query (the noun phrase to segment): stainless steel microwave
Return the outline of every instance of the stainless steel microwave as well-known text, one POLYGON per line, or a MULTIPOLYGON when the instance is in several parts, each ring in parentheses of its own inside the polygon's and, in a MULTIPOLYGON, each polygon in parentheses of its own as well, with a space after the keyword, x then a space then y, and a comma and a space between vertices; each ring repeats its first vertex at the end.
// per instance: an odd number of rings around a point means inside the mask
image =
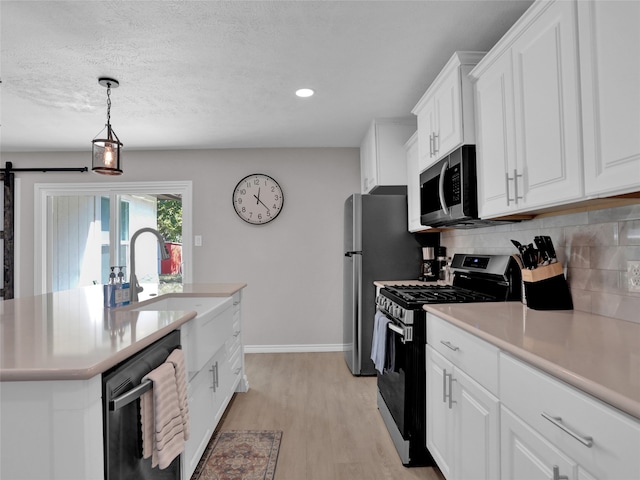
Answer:
POLYGON ((421 224, 429 227, 464 228, 474 228, 506 223, 513 221, 491 220, 483 220, 478 218, 478 202, 475 145, 464 145, 422 172, 420 176, 420 182, 421 224))

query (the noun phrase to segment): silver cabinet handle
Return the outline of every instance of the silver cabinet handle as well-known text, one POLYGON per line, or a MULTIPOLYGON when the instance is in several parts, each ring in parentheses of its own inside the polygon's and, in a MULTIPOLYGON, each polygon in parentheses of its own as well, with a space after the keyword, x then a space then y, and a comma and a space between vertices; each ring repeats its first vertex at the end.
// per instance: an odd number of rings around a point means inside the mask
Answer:
POLYGON ((523 197, 518 195, 518 183, 517 179, 523 177, 523 175, 517 173, 517 169, 513 169, 514 177, 510 177, 508 172, 505 172, 506 186, 506 197, 507 207, 512 202, 517 205, 518 200, 523 200, 523 197), (509 183, 512 179, 514 182, 514 199, 510 198, 509 193, 509 183))
POLYGON ((448 403, 449 409, 452 409, 454 402, 452 398, 452 381, 453 383, 452 373, 447 373, 445 369, 443 369, 443 403, 448 403))
POLYGON ((514 169, 514 186, 515 202, 517 205, 518 201, 523 199, 523 197, 518 195, 518 178, 524 177, 523 176, 523 175, 517 173, 517 169, 514 169))
POLYGON ((448 341, 441 340, 440 343, 444 345, 453 351, 458 351, 459 349, 460 348, 456 346, 450 343, 452 342, 448 341))
POLYGON ((447 377, 450 375, 445 372, 447 371, 443 369, 443 394, 443 403, 446 403, 447 401, 447 377))
POLYGON ((549 421, 556 426, 574 438, 587 447, 591 448, 593 444, 593 438, 589 436, 583 436, 573 431, 563 424, 561 417, 555 417, 546 413, 547 412, 542 412, 542 417, 549 421))
POLYGON ((215 392, 216 392, 216 375, 215 366, 212 366, 209 370, 209 371, 212 375, 212 383, 210 388, 215 392))
MULTIPOLYGON (((436 146, 436 139, 440 140, 439 139, 439 135, 436 135, 434 131, 433 136, 433 140, 434 148, 433 146, 434 151, 434 155, 437 155, 439 151, 439 146, 440 145, 436 146)), ((439 140, 438 143, 439 145, 439 140)))
POLYGON ((566 475, 560 475, 559 467, 556 465, 554 465, 553 468, 553 479, 551 480, 569 480, 569 477, 566 475))
POLYGON ((429 137, 429 146, 430 150, 429 155, 430 158, 433 157, 433 134, 430 134, 429 137))

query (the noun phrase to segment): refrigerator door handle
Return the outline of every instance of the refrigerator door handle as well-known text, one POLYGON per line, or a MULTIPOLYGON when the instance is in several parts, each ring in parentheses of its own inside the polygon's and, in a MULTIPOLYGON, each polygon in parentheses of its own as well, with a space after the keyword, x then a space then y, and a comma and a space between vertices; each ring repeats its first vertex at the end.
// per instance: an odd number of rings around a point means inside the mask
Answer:
POLYGON ((354 255, 361 255, 362 253, 362 251, 349 251, 344 254, 346 258, 347 257, 352 257, 354 255))

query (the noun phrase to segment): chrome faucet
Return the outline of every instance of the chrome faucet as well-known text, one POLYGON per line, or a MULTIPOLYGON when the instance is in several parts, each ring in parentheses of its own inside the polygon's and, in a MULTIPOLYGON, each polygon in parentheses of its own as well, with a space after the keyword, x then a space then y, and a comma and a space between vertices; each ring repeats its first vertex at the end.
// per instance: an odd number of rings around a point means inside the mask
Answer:
POLYGON ((152 228, 146 227, 138 230, 133 234, 130 240, 130 276, 131 302, 138 301, 138 294, 143 291, 143 287, 140 287, 135 272, 135 241, 140 234, 147 232, 152 233, 157 237, 161 252, 161 258, 164 260, 171 258, 164 242, 164 240, 158 231, 152 228))

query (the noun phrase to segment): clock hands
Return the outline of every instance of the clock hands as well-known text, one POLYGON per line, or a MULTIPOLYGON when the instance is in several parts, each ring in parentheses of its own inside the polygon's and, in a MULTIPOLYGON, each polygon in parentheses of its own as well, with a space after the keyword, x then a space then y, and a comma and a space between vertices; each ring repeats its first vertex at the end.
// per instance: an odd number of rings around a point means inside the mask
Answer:
POLYGON ((267 210, 268 211, 270 211, 269 207, 267 207, 267 205, 262 202, 259 198, 259 196, 254 194, 254 196, 257 200, 257 204, 259 203, 263 205, 267 210))

